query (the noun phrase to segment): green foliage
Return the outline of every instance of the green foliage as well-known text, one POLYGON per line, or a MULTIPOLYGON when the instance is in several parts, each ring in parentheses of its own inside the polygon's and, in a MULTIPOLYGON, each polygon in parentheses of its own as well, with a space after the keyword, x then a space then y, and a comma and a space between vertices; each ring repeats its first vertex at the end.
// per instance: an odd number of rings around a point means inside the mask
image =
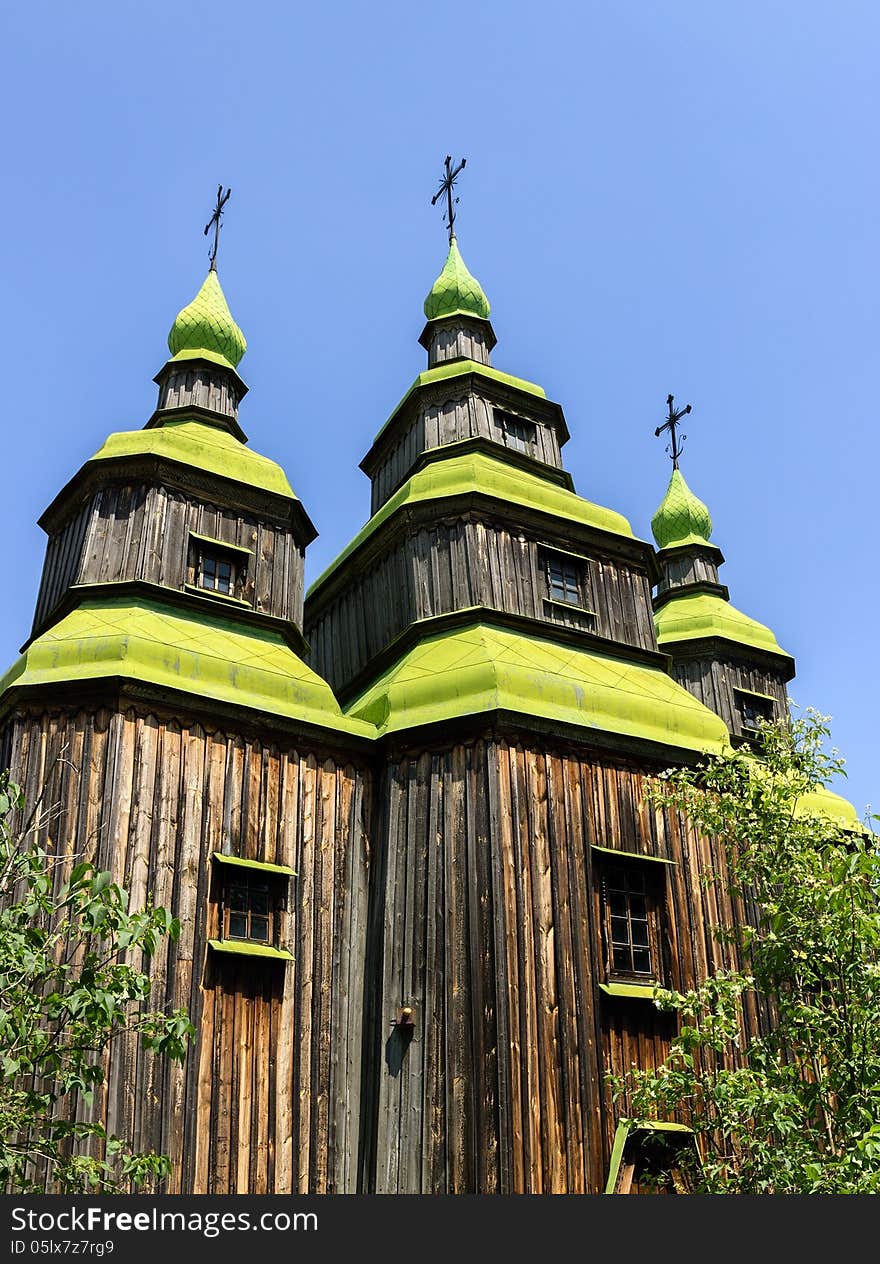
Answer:
POLYGON ((679 1033, 659 1068, 611 1078, 615 1097, 630 1093, 629 1113, 638 1121, 680 1117, 696 1131, 703 1161, 691 1175, 698 1191, 714 1193, 880 1193, 880 858, 877 835, 844 830, 828 818, 795 810, 798 800, 843 768, 837 753, 824 754, 829 733, 825 719, 808 711, 804 718, 762 727, 756 753, 745 748, 712 758, 702 770, 676 770, 663 775, 650 792, 655 807, 683 812, 700 831, 717 839, 728 861, 725 883, 746 915, 739 926, 714 929, 719 940, 735 943, 749 972, 720 971, 686 995, 657 989, 657 1006, 678 1013, 679 1033), (744 1044, 743 1004, 762 1006, 773 1018, 770 1033, 744 1044))
POLYGON ((22 828, 13 827, 25 807, 22 791, 0 773, 0 1188, 22 1193, 42 1189, 39 1172, 49 1164, 53 1183, 65 1192, 122 1190, 154 1185, 171 1171, 165 1155, 135 1153, 124 1140, 108 1136, 101 1123, 88 1121, 76 1103, 91 1105, 104 1076, 105 1054, 111 1042, 131 1031, 152 1051, 182 1062, 193 1029, 184 1010, 165 1015, 146 1010, 151 980, 132 961, 155 955, 163 937, 178 938, 179 926, 166 910, 148 905, 140 912, 129 912, 127 892, 113 882, 111 874, 75 857, 55 857, 37 843, 33 820, 22 828))

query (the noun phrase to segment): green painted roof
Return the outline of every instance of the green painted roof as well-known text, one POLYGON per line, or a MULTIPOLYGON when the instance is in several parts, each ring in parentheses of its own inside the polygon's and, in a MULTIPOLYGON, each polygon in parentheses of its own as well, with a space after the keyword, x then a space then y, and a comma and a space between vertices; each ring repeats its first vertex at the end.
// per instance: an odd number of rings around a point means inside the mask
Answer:
POLYGON ((454 235, 451 240, 447 258, 442 270, 425 300, 424 312, 428 321, 460 314, 487 320, 490 312, 490 304, 480 284, 469 272, 460 253, 454 235))
POLYGON ((247 344, 244 335, 232 316, 216 272, 211 269, 194 300, 179 312, 168 335, 168 344, 173 359, 178 360, 203 356, 229 368, 235 369, 245 352, 247 344))
POLYGON ((845 829, 868 833, 856 809, 849 801, 826 787, 817 785, 814 789, 798 798, 795 805, 795 813, 799 816, 815 815, 822 816, 845 829))
POLYGON ((448 496, 482 493, 507 503, 549 514, 561 519, 589 526, 633 539, 632 530, 627 520, 616 512, 596 505, 532 473, 509 464, 501 454, 497 457, 481 451, 445 458, 437 448, 438 457, 407 480, 367 523, 344 550, 311 586, 309 594, 316 592, 335 570, 403 506, 448 496))
POLYGON ((226 430, 197 420, 173 419, 153 428, 112 433, 92 459, 98 461, 130 456, 156 455, 291 499, 296 499, 282 468, 274 462, 250 449, 226 430))
POLYGON ((779 645, 772 631, 764 625, 748 617, 722 598, 713 594, 684 592, 681 596, 673 597, 655 612, 654 619, 658 642, 661 648, 687 640, 715 636, 739 644, 780 655, 790 657, 779 645))
POLYGON ((541 719, 697 751, 719 752, 730 743, 725 724, 662 670, 528 636, 480 622, 468 628, 430 636, 406 653, 347 708, 347 713, 375 724, 381 735, 421 725, 499 709, 541 719))
POLYGON ((302 661, 277 632, 238 624, 214 613, 193 613, 150 600, 123 597, 87 600, 35 640, 0 681, 0 697, 11 687, 38 686, 119 677, 186 692, 205 699, 242 706, 268 714, 366 737, 374 736, 369 725, 344 717, 329 685, 302 661))
POLYGON ((690 490, 680 470, 674 468, 664 498, 654 515, 651 526, 658 548, 662 549, 689 544, 707 544, 712 530, 712 521, 707 506, 690 490))

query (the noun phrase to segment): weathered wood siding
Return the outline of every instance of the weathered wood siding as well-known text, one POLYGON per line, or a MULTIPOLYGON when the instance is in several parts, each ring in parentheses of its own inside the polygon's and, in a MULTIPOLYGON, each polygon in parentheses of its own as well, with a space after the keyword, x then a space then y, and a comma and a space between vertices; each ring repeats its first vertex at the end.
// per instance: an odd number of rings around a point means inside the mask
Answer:
POLYGON ((239 394, 233 380, 217 368, 188 368, 169 372, 160 385, 158 409, 198 406, 233 418, 237 417, 239 394))
POLYGON ((311 645, 313 667, 337 689, 343 688, 412 621, 480 605, 583 629, 641 649, 656 650, 648 572, 609 558, 591 557, 584 564, 594 620, 550 601, 542 550, 560 542, 512 531, 507 524, 470 514, 413 529, 352 580, 333 602, 306 612, 305 634, 311 645))
MULTIPOLYGON (((131 1041, 115 1044, 93 1109, 110 1127, 142 1148, 168 1153, 174 1166, 170 1192, 339 1192, 355 1190, 360 1113, 362 1012, 369 855, 367 836, 370 788, 357 768, 303 750, 286 748, 130 710, 123 713, 106 710, 27 714, 14 721, 7 738, 11 766, 33 805, 43 790, 43 806, 54 811, 41 832, 64 855, 72 847, 112 872, 130 890, 132 907, 141 907, 147 894, 172 909, 182 924, 179 942, 158 952, 150 965, 154 1006, 185 1006, 200 1033, 182 1068, 150 1057, 131 1041), (296 960, 285 965, 231 957, 216 960, 205 945, 217 931, 216 851, 287 865, 295 870, 280 936, 296 960)), ((56 871, 62 881, 69 861, 56 871)))
POLYGON ((721 717, 732 733, 741 735, 743 731, 740 713, 734 693, 734 687, 767 695, 774 699, 774 719, 783 719, 787 714, 787 692, 782 673, 738 658, 725 656, 717 658, 674 658, 672 669, 673 678, 709 708, 721 717))
POLYGON ((704 554, 684 555, 664 559, 662 565, 663 577, 658 586, 658 595, 670 589, 697 582, 706 582, 715 584, 719 583, 718 568, 714 560, 704 554))
POLYGON ((482 364, 489 364, 489 342, 486 332, 477 325, 461 324, 436 326, 430 339, 428 349, 428 362, 430 367, 456 359, 469 359, 482 364))
POLYGON ((504 432, 496 417, 496 410, 520 416, 535 425, 537 434, 532 456, 557 469, 563 468, 558 436, 554 425, 541 415, 538 399, 534 409, 525 410, 521 398, 507 402, 473 391, 454 392, 451 388, 444 397, 423 397, 415 414, 408 423, 401 426, 396 441, 384 451, 371 475, 372 487, 371 513, 375 513, 404 481, 423 452, 454 442, 475 437, 484 437, 505 446, 504 432))
POLYGON ((71 585, 140 580, 180 589, 196 580, 189 548, 189 531, 252 551, 248 586, 242 595, 255 609, 302 624, 304 553, 288 527, 234 509, 203 501, 170 487, 114 483, 96 492, 86 505, 49 541, 35 616, 35 626, 39 626, 71 585))
MULTIPOLYGON (((712 938, 710 926, 740 916, 718 889, 700 881, 720 859, 680 821, 649 810, 643 798, 644 775, 636 769, 493 739, 441 751, 423 751, 388 766, 382 791, 386 811, 376 853, 370 972, 378 978, 368 1054, 376 1085, 377 1108, 366 1153, 377 1193, 599 1192, 604 1187, 616 1121, 627 1106, 613 1107, 603 1073, 654 1065, 668 1048, 671 1022, 648 1002, 606 997, 599 989, 603 974, 596 868, 590 844, 674 860, 662 869, 667 886, 665 933, 670 986, 687 987, 733 957, 712 938), (411 1042, 394 1031, 394 1022, 401 1005, 413 1006, 416 1024, 411 1042)), ((753 1005, 746 1016, 750 1031, 760 1025, 753 1005)))
POLYGON ((50 611, 56 606, 70 586, 76 582, 83 563, 83 547, 92 512, 91 504, 86 503, 68 520, 63 529, 52 535, 48 541, 35 611, 34 627, 38 626, 50 611))

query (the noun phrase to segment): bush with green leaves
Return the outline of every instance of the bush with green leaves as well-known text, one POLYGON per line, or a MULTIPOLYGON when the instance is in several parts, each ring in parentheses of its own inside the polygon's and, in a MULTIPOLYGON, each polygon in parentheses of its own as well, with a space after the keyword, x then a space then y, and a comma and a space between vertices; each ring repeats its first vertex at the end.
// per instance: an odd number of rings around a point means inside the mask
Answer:
POLYGON ((149 1011, 150 978, 137 964, 154 955, 163 936, 176 940, 180 926, 167 910, 149 905, 137 912, 129 911, 127 894, 108 873, 75 855, 59 855, 40 845, 35 816, 21 826, 25 805, 22 793, 5 772, 0 777, 0 1188, 14 1193, 44 1190, 46 1172, 52 1188, 65 1192, 154 1188, 171 1171, 164 1155, 135 1152, 127 1140, 108 1135, 101 1121, 84 1121, 78 1102, 90 1107, 97 1086, 103 1082, 106 1051, 125 1033, 134 1033, 152 1053, 182 1062, 193 1029, 184 1010, 162 1013, 149 1011))
POLYGON ((762 726, 755 751, 745 747, 713 758, 702 768, 669 771, 649 793, 655 806, 682 812, 700 832, 715 839, 727 858, 726 886, 750 913, 740 926, 713 929, 717 938, 737 944, 743 971, 720 971, 687 994, 657 989, 656 1005, 678 1016, 678 1032, 662 1065, 611 1079, 616 1099, 629 1092, 628 1110, 635 1123, 676 1117, 694 1127, 701 1157, 690 1177, 697 1191, 713 1193, 880 1193, 880 839, 870 830, 847 829, 826 813, 805 811, 815 790, 843 768, 837 752, 826 753, 829 731, 825 717, 809 712, 789 722, 762 726), (770 1032, 744 1043, 743 998, 755 991, 774 1015, 770 1032))

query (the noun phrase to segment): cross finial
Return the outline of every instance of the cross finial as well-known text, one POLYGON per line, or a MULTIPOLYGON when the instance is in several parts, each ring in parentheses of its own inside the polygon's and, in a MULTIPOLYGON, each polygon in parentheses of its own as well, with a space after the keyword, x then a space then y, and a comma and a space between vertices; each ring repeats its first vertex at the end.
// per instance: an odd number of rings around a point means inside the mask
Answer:
POLYGON ((219 184, 217 194, 217 202, 212 215, 204 230, 204 235, 207 236, 212 226, 214 227, 214 239, 212 247, 209 252, 210 266, 210 271, 216 271, 216 259, 219 242, 219 231, 224 207, 231 193, 231 188, 227 188, 224 194, 222 184, 219 184))
POLYGON ((453 198, 453 189, 457 178, 464 169, 467 160, 463 158, 459 164, 453 169, 451 156, 447 155, 445 159, 445 172, 438 189, 431 201, 433 207, 445 192, 447 199, 447 207, 444 218, 448 228, 450 246, 454 236, 454 228, 455 214, 454 207, 459 201, 458 197, 453 198))
POLYGON ((659 437, 664 431, 670 431, 671 439, 671 445, 667 446, 666 451, 671 457, 674 469, 679 469, 679 458, 681 454, 682 448, 687 437, 684 433, 679 438, 676 428, 682 417, 691 413, 692 409, 690 404, 679 410, 674 410, 674 397, 671 393, 667 398, 668 417, 665 423, 655 429, 655 437, 659 437))

